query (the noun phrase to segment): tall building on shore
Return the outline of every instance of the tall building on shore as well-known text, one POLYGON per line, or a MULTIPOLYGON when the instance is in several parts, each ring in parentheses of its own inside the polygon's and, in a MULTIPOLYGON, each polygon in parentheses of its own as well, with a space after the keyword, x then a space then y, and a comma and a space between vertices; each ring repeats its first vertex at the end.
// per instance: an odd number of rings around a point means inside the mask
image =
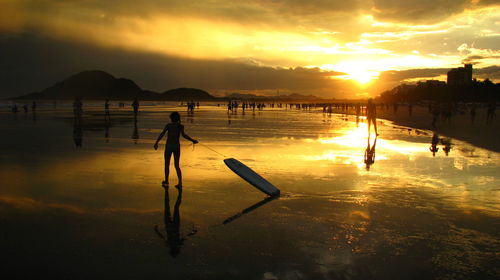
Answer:
POLYGON ((464 67, 460 67, 452 69, 447 73, 447 84, 451 86, 457 86, 470 85, 472 82, 472 64, 464 64, 464 67))

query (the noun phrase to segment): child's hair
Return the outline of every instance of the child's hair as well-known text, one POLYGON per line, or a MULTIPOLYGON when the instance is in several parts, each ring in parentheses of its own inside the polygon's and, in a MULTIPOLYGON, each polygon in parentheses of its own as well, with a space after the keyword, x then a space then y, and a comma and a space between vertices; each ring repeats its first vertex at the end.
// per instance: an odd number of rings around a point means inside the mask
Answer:
POLYGON ((180 114, 177 112, 173 112, 170 114, 170 118, 172 122, 180 122, 180 114))

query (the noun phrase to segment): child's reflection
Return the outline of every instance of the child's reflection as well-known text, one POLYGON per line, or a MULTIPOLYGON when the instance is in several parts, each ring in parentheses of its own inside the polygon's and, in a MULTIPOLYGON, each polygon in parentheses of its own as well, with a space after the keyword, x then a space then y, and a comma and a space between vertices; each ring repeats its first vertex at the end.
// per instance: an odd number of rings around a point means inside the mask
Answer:
MULTIPOLYGON (((162 234, 156 225, 154 229, 158 236, 164 240, 166 245, 170 248, 170 254, 172 257, 176 257, 179 255, 181 246, 183 245, 185 238, 181 237, 180 230, 180 207, 182 200, 182 186, 177 187, 178 193, 177 199, 174 207, 173 218, 170 211, 170 202, 169 198, 168 187, 165 188, 164 211, 164 220, 166 236, 162 234)), ((192 230, 186 237, 196 234, 197 230, 193 228, 192 230)))

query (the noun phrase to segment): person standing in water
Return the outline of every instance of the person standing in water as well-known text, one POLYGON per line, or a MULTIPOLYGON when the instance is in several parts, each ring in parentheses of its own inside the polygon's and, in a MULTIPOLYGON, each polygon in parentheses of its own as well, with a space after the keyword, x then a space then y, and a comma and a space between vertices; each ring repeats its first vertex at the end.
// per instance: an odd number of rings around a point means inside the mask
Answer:
POLYGON ((137 98, 135 98, 132 104, 133 109, 134 113, 134 120, 137 121, 137 117, 139 109, 139 102, 137 98))
POLYGON ((169 172, 170 160, 173 153, 174 157, 174 165, 177 173, 178 181, 178 185, 176 185, 177 189, 182 187, 182 175, 181 170, 179 165, 180 159, 180 138, 181 134, 185 139, 192 141, 195 145, 198 141, 190 137, 186 134, 184 130, 184 126, 180 122, 180 115, 177 111, 170 114, 171 122, 166 125, 163 130, 158 137, 154 145, 154 149, 157 150, 159 142, 167 132, 166 148, 164 153, 165 165, 165 179, 162 183, 162 187, 168 187, 169 172))
POLYGON ((75 98, 75 100, 73 103, 73 107, 74 119, 75 123, 76 123, 80 124, 81 122, 82 117, 83 109, 82 110, 83 105, 80 98, 75 98))
POLYGON ((374 103, 373 105, 373 100, 371 97, 368 101, 366 110, 368 125, 368 133, 370 133, 370 126, 372 122, 377 136, 379 135, 377 130, 376 117, 376 107, 374 103))
POLYGON ((110 111, 109 107, 110 107, 109 99, 106 99, 105 102, 104 106, 105 110, 105 121, 109 121, 111 120, 110 117, 110 111))

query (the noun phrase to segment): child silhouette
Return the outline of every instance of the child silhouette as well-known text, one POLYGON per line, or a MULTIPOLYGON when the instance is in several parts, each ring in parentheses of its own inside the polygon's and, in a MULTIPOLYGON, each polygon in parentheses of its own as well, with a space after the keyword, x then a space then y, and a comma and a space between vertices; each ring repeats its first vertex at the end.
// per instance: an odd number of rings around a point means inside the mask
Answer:
POLYGON ((168 187, 169 183, 169 172, 170 160, 173 153, 174 156, 174 164, 176 171, 178 179, 178 184, 176 185, 177 189, 182 187, 182 173, 179 165, 180 157, 180 138, 181 134, 185 139, 192 141, 195 145, 198 141, 190 137, 186 134, 184 130, 184 126, 180 122, 180 115, 177 111, 170 114, 171 122, 166 125, 163 130, 158 137, 154 145, 154 149, 157 150, 158 148, 158 143, 163 137, 167 133, 166 147, 164 152, 165 164, 165 179, 162 183, 162 186, 168 187))

